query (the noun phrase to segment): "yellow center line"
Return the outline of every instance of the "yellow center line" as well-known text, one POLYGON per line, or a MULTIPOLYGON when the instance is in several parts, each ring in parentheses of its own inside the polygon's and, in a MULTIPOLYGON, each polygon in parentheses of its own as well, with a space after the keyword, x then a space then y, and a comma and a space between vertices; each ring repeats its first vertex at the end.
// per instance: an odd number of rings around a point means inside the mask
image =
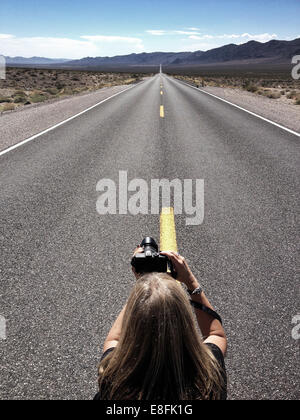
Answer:
POLYGON ((162 104, 160 107, 160 117, 163 118, 165 117, 164 107, 162 104))
POLYGON ((173 208, 163 208, 161 213, 160 220, 160 245, 161 251, 171 251, 178 252, 176 232, 175 217, 173 208))
POLYGON ((163 95, 163 91, 161 90, 160 94, 163 95))

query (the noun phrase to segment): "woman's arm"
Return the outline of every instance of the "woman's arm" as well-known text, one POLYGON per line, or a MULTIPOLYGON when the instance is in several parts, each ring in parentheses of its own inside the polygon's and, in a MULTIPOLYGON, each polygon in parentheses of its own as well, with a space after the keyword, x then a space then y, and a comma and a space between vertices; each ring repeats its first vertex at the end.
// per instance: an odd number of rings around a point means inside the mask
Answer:
MULTIPOLYGON (((224 356, 226 356, 227 350, 227 339, 224 328, 219 320, 215 319, 210 315, 200 310, 196 309, 196 315, 198 323, 204 339, 206 344, 211 343, 217 345, 221 350, 224 356)), ((192 301, 202 304, 211 309, 214 310, 208 299, 202 291, 201 295, 192 295, 192 301)), ((196 284, 190 289, 188 290, 192 291, 199 287, 199 282, 196 287, 194 287, 196 284)))
MULTIPOLYGON (((225 356, 227 351, 227 338, 223 327, 220 321, 215 319, 210 315, 200 310, 196 309, 196 315, 199 326, 206 343, 211 343, 217 345, 225 356)), ((162 252, 162 254, 167 256, 171 261, 177 274, 178 281, 184 283, 191 292, 201 286, 193 274, 184 258, 175 252, 162 252)), ((206 306, 211 309, 214 310, 204 293, 202 291, 201 295, 193 295, 191 300, 206 306)))
POLYGON ((117 346, 118 343, 120 339, 122 328, 123 320, 126 309, 126 304, 125 306, 118 317, 111 329, 108 335, 104 344, 103 352, 105 352, 109 349, 117 346))

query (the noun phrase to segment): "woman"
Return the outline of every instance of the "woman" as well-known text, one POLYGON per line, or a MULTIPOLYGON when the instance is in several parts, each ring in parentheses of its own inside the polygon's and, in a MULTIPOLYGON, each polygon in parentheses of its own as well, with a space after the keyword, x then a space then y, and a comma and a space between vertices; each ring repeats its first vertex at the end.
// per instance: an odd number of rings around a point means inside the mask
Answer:
MULTIPOLYGON (((139 277, 126 305, 111 330, 106 340, 99 371, 99 392, 94 400, 218 400, 227 398, 224 358, 227 350, 227 339, 219 318, 213 309, 183 257, 173 252, 163 252, 172 262, 177 274, 178 282, 167 274, 153 273, 139 277), (191 300, 196 306, 196 321, 190 300, 180 282, 185 285, 191 295, 191 300), (197 327, 197 321, 202 333, 202 338, 197 327), (204 312, 205 307, 210 309, 204 312)), ((135 252, 143 252, 142 248, 135 252)))

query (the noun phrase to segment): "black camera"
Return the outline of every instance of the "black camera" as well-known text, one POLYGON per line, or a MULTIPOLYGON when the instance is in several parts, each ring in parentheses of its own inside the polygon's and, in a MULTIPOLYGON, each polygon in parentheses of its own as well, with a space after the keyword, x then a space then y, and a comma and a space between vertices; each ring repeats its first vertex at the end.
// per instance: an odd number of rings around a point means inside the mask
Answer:
POLYGON ((134 256, 131 263, 135 270, 138 274, 142 274, 155 272, 162 273, 169 273, 176 279, 176 275, 174 271, 173 266, 169 258, 165 256, 160 254, 158 246, 155 240, 151 237, 147 237, 142 241, 141 245, 144 249, 144 253, 139 253, 134 256))

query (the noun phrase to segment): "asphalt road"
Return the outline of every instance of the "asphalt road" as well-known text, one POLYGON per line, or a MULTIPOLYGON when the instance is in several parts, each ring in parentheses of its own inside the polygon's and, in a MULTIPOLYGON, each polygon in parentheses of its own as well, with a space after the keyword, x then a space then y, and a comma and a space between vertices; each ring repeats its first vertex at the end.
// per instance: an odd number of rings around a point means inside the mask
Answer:
POLYGON ((299 138, 259 119, 162 75, 164 96, 160 94, 160 74, 143 83, 62 126, 0 157, 0 238, 1 244, 0 279, 0 314, 7 320, 7 341, 0 340, 0 399, 91 399, 96 391, 97 367, 106 334, 125 302, 134 281, 128 264, 132 250, 145 234, 159 238, 159 217, 155 215, 99 215, 96 210, 98 180, 106 178, 118 181, 119 170, 128 170, 128 179, 142 178, 150 183, 151 179, 205 179, 205 218, 202 226, 186 227, 184 215, 176 217, 178 245, 181 253, 186 256, 211 300, 223 318, 230 345, 227 363, 230 399, 299 399, 299 342, 292 338, 292 318, 299 313, 299 278, 296 271, 298 257, 299 161, 299 138), (164 103, 164 118, 160 118, 160 105, 164 103))

